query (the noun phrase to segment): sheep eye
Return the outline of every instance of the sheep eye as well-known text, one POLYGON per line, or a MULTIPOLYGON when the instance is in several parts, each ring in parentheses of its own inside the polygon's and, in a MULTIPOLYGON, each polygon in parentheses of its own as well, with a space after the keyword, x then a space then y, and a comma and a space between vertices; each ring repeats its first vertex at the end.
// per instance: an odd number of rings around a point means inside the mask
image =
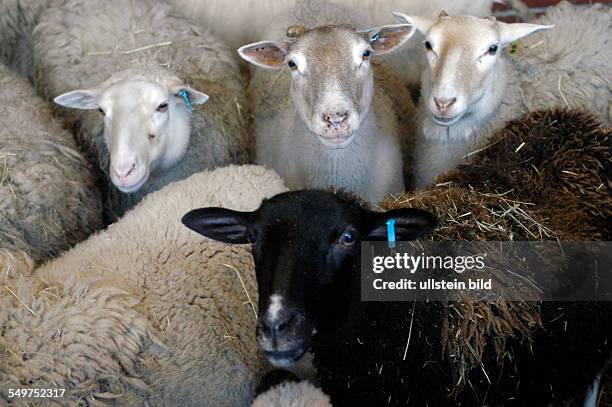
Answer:
POLYGON ((488 49, 487 53, 491 55, 495 55, 497 53, 498 47, 497 45, 491 45, 488 49))
POLYGON ((99 113, 103 116, 105 116, 105 113, 103 109, 102 108, 98 108, 99 113))
POLYGON ((430 42, 429 41, 425 41, 424 44, 427 50, 431 51, 432 50, 432 46, 430 42))
POLYGON ((289 68, 292 70, 293 70, 297 69, 297 65, 293 60, 289 60, 288 63, 289 68))
POLYGON ((371 56, 371 51, 369 50, 364 50, 362 54, 362 60, 365 61, 369 60, 371 56))
POLYGON ((166 112, 168 109, 168 104, 169 103, 165 102, 159 105, 156 110, 158 112, 166 112))
POLYGON ((148 134, 149 141, 150 140, 156 139, 154 138, 157 137, 153 134, 148 134))
POLYGON ((349 230, 344 230, 339 239, 339 244, 345 247, 349 247, 353 246, 356 240, 355 234, 353 231, 349 230))

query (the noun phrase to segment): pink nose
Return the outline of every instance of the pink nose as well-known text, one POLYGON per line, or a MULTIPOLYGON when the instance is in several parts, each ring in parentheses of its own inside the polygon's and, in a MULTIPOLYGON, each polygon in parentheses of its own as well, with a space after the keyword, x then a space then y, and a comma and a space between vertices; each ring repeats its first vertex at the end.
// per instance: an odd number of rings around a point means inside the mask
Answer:
POLYGON ((122 163, 116 166, 113 166, 113 172, 116 177, 121 180, 123 180, 133 173, 136 168, 136 163, 132 161, 133 162, 130 162, 122 163))
POLYGON ((434 97, 434 101, 437 107, 440 111, 445 111, 449 109, 456 101, 457 100, 456 98, 446 99, 438 98, 434 97))

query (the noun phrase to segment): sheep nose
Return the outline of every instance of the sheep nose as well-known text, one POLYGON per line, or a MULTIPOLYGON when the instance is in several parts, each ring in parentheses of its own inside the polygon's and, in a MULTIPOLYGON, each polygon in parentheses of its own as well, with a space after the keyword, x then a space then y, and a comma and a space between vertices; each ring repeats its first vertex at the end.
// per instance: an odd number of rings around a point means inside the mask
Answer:
POLYGON ((131 174, 133 173, 136 168, 136 162, 132 161, 128 162, 118 164, 120 165, 113 166, 113 171, 117 178, 122 179, 122 180, 126 178, 131 174))
POLYGON ((291 331, 291 328, 295 325, 297 318, 297 312, 290 310, 283 309, 271 318, 268 314, 260 319, 260 327, 266 336, 273 338, 291 331))
POLYGON ((348 119, 348 111, 343 111, 345 112, 340 112, 326 113, 322 115, 323 121, 331 125, 337 126, 341 124, 348 119))
POLYGON ((444 111, 447 110, 456 102, 457 98, 446 99, 438 98, 434 97, 434 101, 437 107, 440 111, 444 111))

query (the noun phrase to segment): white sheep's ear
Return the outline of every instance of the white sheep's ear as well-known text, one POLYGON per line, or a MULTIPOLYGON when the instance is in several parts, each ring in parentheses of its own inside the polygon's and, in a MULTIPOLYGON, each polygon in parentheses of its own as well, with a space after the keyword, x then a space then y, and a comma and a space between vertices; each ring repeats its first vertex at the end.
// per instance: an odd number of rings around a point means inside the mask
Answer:
POLYGON ((99 108, 99 91, 91 89, 93 90, 77 90, 65 93, 58 96, 53 99, 55 103, 63 107, 88 110, 99 108))
POLYGON ((437 220, 435 216, 424 210, 413 208, 402 208, 392 210, 385 212, 369 212, 367 221, 366 222, 369 229, 367 236, 368 240, 380 241, 388 239, 388 222, 392 221, 396 240, 401 241, 406 241, 413 240, 426 235, 433 231, 437 225, 437 220))
POLYGON ((400 22, 411 25, 422 34, 426 35, 430 28, 434 23, 435 21, 427 18, 416 16, 411 16, 398 12, 394 12, 392 13, 400 22))
POLYGON ((394 25, 386 25, 361 31, 365 33, 372 47, 377 54, 384 54, 389 53, 395 50, 411 38, 415 31, 414 26, 407 24, 398 24, 394 25))
POLYGON ((288 51, 288 43, 284 42, 266 41, 262 41, 242 46, 238 50, 239 55, 245 60, 255 65, 265 68, 274 69, 278 69, 284 65, 288 51))
POLYGON ((173 77, 165 81, 165 85, 169 92, 170 93, 175 95, 178 97, 183 97, 184 93, 188 94, 190 105, 197 105, 205 103, 210 97, 204 93, 194 89, 177 77, 173 77))
POLYGON ((176 92, 172 92, 176 95, 183 98, 183 92, 187 93, 189 98, 189 102, 193 105, 198 105, 206 103, 210 97, 208 95, 202 92, 196 90, 189 87, 183 87, 176 92))
POLYGON ((499 26, 500 42, 503 44, 508 44, 521 38, 539 31, 551 29, 555 25, 542 25, 523 23, 508 23, 498 22, 499 26))
POLYGON ((182 223, 190 229, 204 236, 221 242, 233 244, 240 244, 253 243, 255 239, 251 231, 251 216, 252 212, 242 212, 217 207, 203 208, 192 210, 182 217, 182 223))

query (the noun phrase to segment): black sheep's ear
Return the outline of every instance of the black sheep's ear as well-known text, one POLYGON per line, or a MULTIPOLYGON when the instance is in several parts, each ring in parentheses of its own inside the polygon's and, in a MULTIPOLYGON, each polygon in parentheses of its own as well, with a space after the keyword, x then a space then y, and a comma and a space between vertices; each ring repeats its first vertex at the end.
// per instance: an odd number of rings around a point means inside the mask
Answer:
POLYGON ((437 220, 435 216, 426 211, 414 208, 402 208, 380 213, 372 212, 370 214, 368 222, 369 231, 367 237, 370 240, 388 240, 388 227, 387 223, 390 219, 394 221, 395 237, 396 241, 404 241, 413 240, 426 235, 433 231, 437 224, 437 220))
POLYGON ((235 211, 223 208, 209 207, 192 210, 182 217, 182 223, 192 230, 204 236, 221 242, 233 244, 244 244, 253 242, 254 238, 250 232, 251 226, 250 218, 252 213, 235 211))

